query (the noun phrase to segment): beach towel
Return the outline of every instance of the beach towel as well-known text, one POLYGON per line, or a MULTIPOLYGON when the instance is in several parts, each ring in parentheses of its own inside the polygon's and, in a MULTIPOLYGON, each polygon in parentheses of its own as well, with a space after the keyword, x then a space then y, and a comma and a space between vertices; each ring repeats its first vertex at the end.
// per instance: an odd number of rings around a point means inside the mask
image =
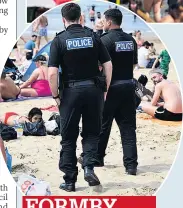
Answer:
POLYGON ((145 120, 148 120, 154 123, 156 123, 160 125, 169 126, 180 126, 182 125, 182 121, 165 121, 157 119, 145 113, 139 113, 141 114, 137 114, 137 118, 145 120))
POLYGON ((14 99, 9 99, 2 102, 16 102, 30 100, 40 99, 53 98, 51 96, 43 97, 27 97, 19 96, 17 100, 16 98, 14 99))
POLYGON ((39 108, 42 110, 46 110, 52 112, 59 112, 58 107, 53 105, 43 108, 39 108))

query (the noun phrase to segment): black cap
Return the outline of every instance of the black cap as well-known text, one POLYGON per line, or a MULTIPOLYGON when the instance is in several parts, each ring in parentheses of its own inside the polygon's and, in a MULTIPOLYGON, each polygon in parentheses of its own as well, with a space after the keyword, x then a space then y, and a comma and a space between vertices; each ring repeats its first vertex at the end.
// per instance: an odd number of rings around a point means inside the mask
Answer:
POLYGON ((36 62, 41 61, 42 62, 46 62, 47 61, 45 56, 41 55, 37 56, 36 59, 35 57, 33 61, 36 62))

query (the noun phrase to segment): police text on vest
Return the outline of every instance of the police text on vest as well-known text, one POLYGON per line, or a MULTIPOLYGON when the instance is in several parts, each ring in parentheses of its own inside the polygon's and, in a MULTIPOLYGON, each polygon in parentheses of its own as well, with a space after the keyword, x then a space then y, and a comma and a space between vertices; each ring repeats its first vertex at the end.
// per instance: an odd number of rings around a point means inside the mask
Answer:
POLYGON ((81 38, 75 38, 66 40, 67 50, 79 49, 84 48, 89 48, 93 47, 93 41, 91 37, 85 37, 81 38))
POLYGON ((134 50, 134 46, 133 41, 118 41, 120 42, 115 42, 116 48, 116 52, 127 51, 133 51, 134 50))

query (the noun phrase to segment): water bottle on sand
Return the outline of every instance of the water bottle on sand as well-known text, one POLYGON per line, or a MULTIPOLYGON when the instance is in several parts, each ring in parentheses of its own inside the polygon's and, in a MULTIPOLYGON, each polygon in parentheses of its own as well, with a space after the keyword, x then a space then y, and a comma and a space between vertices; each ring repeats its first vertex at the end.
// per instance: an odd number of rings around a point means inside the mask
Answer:
POLYGON ((18 123, 15 121, 14 124, 14 129, 16 130, 17 134, 17 138, 19 138, 23 136, 23 130, 22 125, 18 123))

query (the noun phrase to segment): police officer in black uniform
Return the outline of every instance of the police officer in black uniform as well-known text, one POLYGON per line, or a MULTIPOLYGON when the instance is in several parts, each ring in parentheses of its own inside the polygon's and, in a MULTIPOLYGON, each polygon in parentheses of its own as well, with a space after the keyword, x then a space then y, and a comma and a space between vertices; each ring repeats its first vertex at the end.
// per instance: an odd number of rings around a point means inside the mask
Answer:
POLYGON ((106 47, 111 57, 113 66, 113 70, 111 84, 107 96, 105 103, 103 115, 103 122, 101 136, 100 134, 99 150, 98 150, 101 162, 101 166, 105 165, 104 164, 104 160, 105 152, 109 138, 113 120, 115 119, 120 130, 121 138, 123 149, 123 159, 124 165, 128 174, 132 175, 136 175, 137 169, 137 156, 136 133, 136 116, 135 93, 135 87, 133 81, 133 71, 135 66, 138 62, 137 57, 137 46, 136 42, 131 35, 124 32, 120 27, 122 20, 122 12, 118 9, 108 9, 104 14, 103 22, 104 26, 104 31, 109 31, 100 38, 106 47))
POLYGON ((60 188, 66 191, 75 191, 75 184, 77 180, 78 171, 76 153, 76 144, 79 133, 79 122, 82 115, 82 125, 83 131, 82 135, 83 139, 82 142, 84 159, 83 160, 84 178, 89 184, 89 186, 95 186, 101 184, 94 172, 94 165, 97 161, 97 154, 98 140, 101 129, 102 121, 102 115, 104 100, 104 94, 103 83, 100 78, 100 73, 98 65, 98 61, 103 65, 106 77, 107 88, 109 87, 112 73, 112 64, 110 60, 110 57, 105 47, 102 43, 99 37, 90 30, 81 26, 81 10, 78 4, 72 3, 68 3, 61 10, 63 20, 66 30, 57 35, 54 39, 51 45, 49 61, 49 81, 52 94, 60 109, 61 123, 61 133, 62 139, 61 143, 62 149, 60 153, 59 169, 65 173, 64 177, 65 183, 61 184, 60 188), (59 65, 62 70, 62 81, 59 85, 63 85, 62 97, 59 96, 58 89, 58 73, 59 65))

